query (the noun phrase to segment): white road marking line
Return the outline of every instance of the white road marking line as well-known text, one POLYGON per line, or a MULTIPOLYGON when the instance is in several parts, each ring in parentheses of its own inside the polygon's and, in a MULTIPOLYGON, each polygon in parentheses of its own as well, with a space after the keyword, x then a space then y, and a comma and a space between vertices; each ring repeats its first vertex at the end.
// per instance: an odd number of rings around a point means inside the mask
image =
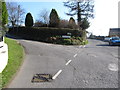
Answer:
POLYGON ((72 60, 69 60, 65 65, 67 66, 72 60))
POLYGON ((76 57, 78 55, 76 54, 73 56, 76 57))
POLYGON ((52 79, 56 79, 61 72, 63 71, 61 70, 59 70, 52 78, 52 79))

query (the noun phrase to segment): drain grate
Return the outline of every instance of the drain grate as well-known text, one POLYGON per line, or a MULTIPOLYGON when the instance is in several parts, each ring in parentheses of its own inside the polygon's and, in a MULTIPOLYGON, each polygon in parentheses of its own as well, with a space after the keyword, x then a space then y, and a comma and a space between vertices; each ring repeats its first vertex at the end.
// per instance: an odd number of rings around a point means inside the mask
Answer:
POLYGON ((48 74, 35 74, 33 77, 32 82, 31 80, 32 83, 37 82, 50 82, 52 79, 52 75, 48 74))

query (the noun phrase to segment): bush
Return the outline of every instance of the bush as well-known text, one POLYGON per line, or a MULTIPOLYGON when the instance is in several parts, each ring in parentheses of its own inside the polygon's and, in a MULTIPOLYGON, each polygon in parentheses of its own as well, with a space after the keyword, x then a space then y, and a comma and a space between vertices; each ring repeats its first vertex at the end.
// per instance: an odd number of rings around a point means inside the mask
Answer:
POLYGON ((84 40, 80 37, 73 37, 69 39, 65 39, 57 36, 55 37, 51 37, 48 39, 47 40, 49 41, 45 41, 51 43, 56 44, 69 45, 84 45, 88 43, 87 39, 86 41, 82 41, 84 40))
POLYGON ((82 41, 81 45, 85 45, 88 44, 88 40, 84 40, 86 41, 82 41))
POLYGON ((72 40, 71 44, 74 45, 80 45, 81 43, 81 41, 76 39, 72 39, 72 40))
POLYGON ((66 45, 71 45, 71 39, 63 39, 63 44, 66 45))
POLYGON ((81 35, 82 38, 85 42, 86 38, 86 31, 84 30, 82 30, 81 35))

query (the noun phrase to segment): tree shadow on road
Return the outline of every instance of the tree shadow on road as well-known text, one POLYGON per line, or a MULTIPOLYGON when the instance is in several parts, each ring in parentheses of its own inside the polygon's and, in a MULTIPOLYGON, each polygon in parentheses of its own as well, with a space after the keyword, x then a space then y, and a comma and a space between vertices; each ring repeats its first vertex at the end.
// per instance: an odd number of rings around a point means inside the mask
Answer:
POLYGON ((99 45, 95 45, 98 46, 111 46, 108 44, 97 44, 99 45))
POLYGON ((13 35, 7 34, 4 36, 12 39, 21 40, 25 40, 21 37, 15 36, 13 35))
MULTIPOLYGON (((105 46, 108 47, 106 46, 113 47, 118 47, 118 45, 112 45, 114 46, 107 44, 99 44, 95 46, 105 46)), ((120 46, 119 45, 119 47, 120 47, 120 46)))

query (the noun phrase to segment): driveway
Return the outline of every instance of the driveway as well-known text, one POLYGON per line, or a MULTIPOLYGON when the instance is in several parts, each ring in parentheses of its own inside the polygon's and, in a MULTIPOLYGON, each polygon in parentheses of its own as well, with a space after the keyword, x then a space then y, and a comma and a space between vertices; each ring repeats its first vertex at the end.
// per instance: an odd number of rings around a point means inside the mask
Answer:
POLYGON ((89 44, 85 46, 72 46, 56 45, 43 43, 35 41, 23 40, 19 40, 19 42, 23 45, 25 49, 26 55, 24 62, 20 70, 16 76, 12 81, 8 87, 9 88, 117 88, 118 86, 118 47, 116 46, 108 46, 107 42, 103 42, 98 40, 89 40, 89 44), (35 74, 50 74, 55 78, 50 82, 46 82, 34 83, 30 82, 35 74))

